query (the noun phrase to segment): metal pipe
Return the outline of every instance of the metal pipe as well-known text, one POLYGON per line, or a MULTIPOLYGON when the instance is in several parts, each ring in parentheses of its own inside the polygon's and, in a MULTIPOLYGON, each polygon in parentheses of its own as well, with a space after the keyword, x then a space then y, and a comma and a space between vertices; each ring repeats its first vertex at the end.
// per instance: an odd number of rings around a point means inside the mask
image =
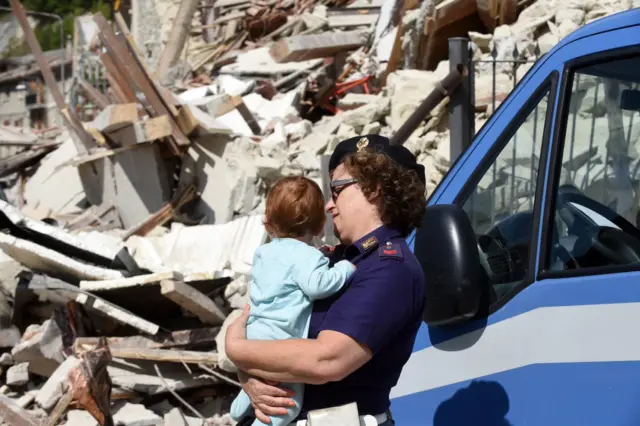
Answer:
MULTIPOLYGON (((61 15, 51 13, 43 12, 38 12, 32 11, 25 9, 25 11, 28 15, 41 16, 46 17, 53 18, 59 21, 60 25, 60 35, 61 61, 61 82, 63 99, 65 99, 65 55, 64 32, 64 27, 63 23, 64 21, 61 15)), ((0 10, 8 11, 13 13, 13 9, 9 7, 0 6, 0 10)))
POLYGON ((390 139, 390 145, 402 145, 428 115, 443 99, 451 94, 461 82, 463 78, 467 76, 468 71, 466 67, 460 64, 453 70, 442 80, 436 84, 436 86, 420 105, 416 109, 413 113, 390 139))
POLYGON ((457 38, 449 38, 449 52, 450 70, 455 70, 457 65, 463 65, 469 70, 467 78, 463 79, 459 85, 450 96, 450 99, 448 107, 450 120, 450 162, 453 163, 459 155, 463 153, 471 144, 474 132, 473 130, 475 118, 474 113, 475 104, 472 85, 472 79, 468 77, 474 74, 472 70, 471 56, 469 50, 469 40, 465 38, 457 38))

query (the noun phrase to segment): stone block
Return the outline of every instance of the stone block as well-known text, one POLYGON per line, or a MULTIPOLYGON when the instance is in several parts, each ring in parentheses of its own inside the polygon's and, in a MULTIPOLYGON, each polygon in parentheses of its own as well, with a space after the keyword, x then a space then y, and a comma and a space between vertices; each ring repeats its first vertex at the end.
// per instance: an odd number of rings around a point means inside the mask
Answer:
POLYGON ((164 421, 162 417, 159 416, 150 410, 146 409, 142 404, 136 404, 126 403, 114 414, 113 419, 116 426, 159 426, 164 425, 164 421))
POLYGON ((7 370, 6 379, 6 384, 10 386, 24 386, 29 382, 29 378, 28 363, 21 363, 11 367, 7 370))
POLYGON ((46 410, 52 409, 59 399, 63 396, 67 389, 68 385, 68 376, 71 370, 81 364, 81 361, 74 356, 70 356, 58 367, 40 390, 36 398, 36 403, 41 407, 46 410))

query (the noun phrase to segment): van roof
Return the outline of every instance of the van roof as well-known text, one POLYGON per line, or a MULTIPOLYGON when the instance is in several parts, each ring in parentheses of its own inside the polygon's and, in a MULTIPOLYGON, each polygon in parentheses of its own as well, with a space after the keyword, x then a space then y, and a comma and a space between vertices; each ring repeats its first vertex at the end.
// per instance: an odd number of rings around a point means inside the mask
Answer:
POLYGON ((556 50, 576 40, 596 34, 622 28, 640 24, 640 8, 635 8, 630 10, 617 13, 597 20, 576 30, 557 44, 553 50, 556 50))

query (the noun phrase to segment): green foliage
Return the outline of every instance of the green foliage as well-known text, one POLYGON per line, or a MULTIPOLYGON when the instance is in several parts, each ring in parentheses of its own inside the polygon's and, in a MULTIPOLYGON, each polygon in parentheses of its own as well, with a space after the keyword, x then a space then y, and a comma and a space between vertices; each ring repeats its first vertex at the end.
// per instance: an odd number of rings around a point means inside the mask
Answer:
MULTIPOLYGON (((111 5, 109 0, 24 0, 23 5, 28 11, 52 13, 63 17, 64 37, 64 45, 68 36, 73 34, 74 30, 75 17, 88 13, 93 13, 102 12, 107 19, 111 19, 111 5)), ((61 48, 60 37, 60 21, 53 18, 43 17, 35 15, 33 17, 37 19, 39 24, 35 29, 35 33, 43 51, 46 51, 61 48)), ((2 57, 10 57, 19 56, 30 53, 30 49, 28 47, 24 50, 25 43, 19 40, 11 44, 9 49, 3 53, 2 57)))
POLYGON ((9 41, 6 50, 2 54, 1 58, 3 59, 13 57, 17 57, 26 55, 30 53, 30 49, 28 45, 24 39, 15 37, 12 37, 9 41))

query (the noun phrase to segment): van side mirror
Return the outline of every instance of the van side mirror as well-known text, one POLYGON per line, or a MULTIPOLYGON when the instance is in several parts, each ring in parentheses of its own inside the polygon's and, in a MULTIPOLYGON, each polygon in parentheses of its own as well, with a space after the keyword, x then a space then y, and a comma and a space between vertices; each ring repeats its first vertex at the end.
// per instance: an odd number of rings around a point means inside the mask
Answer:
POLYGON ((422 318, 428 325, 450 325, 466 321, 474 317, 480 308, 481 298, 486 280, 483 278, 475 233, 468 217, 462 208, 456 205, 435 205, 427 207, 422 226, 416 232, 414 252, 423 269, 426 282, 426 303, 422 318))

